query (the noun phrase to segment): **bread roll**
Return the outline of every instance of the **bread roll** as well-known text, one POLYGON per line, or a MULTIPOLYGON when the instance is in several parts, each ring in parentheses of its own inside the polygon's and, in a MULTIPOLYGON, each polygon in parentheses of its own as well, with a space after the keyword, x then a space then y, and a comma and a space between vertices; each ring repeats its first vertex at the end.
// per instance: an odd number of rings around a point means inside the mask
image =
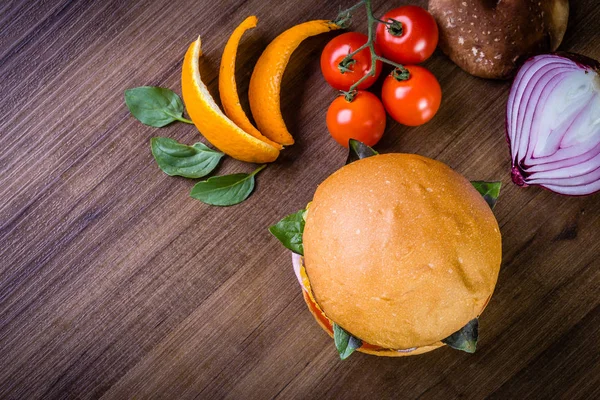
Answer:
POLYGON ((457 331, 481 313, 495 288, 501 262, 501 237, 497 222, 488 205, 467 179, 440 162, 417 155, 401 154, 387 154, 370 157, 347 165, 330 176, 318 187, 307 216, 303 239, 306 270, 315 299, 327 317, 364 342, 388 349, 404 349, 433 345, 457 331))

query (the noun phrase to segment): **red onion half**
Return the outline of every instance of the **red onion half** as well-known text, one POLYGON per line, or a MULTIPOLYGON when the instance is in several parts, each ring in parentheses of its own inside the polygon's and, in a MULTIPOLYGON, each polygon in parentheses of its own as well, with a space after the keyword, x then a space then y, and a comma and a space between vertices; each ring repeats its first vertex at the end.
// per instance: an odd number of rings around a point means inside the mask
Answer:
POLYGON ((293 252, 292 253, 292 258, 293 268, 298 281, 303 290, 307 291, 307 289, 304 285, 301 275, 301 269, 303 265, 303 257, 293 252))
POLYGON ((538 185, 557 193, 568 195, 588 195, 600 190, 600 63, 584 56, 566 53, 538 55, 526 61, 518 73, 513 84, 507 105, 506 126, 507 140, 510 146, 512 161, 512 181, 520 186, 538 185))

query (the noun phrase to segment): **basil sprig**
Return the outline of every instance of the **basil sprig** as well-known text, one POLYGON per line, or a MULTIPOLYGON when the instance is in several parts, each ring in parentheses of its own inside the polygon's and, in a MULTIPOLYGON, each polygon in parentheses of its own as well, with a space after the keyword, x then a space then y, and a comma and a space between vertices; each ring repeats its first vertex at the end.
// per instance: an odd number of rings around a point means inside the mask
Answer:
POLYGON ((489 205, 492 210, 497 202, 499 196, 502 183, 500 182, 493 182, 475 181, 470 182, 475 188, 483 197, 489 205))
POLYGON ((255 184, 254 176, 265 168, 267 165, 262 165, 249 174, 240 173, 229 175, 212 177, 207 180, 197 183, 192 189, 190 196, 207 204, 218 206, 229 206, 237 204, 245 200, 253 191, 255 184))
POLYGON ((175 140, 163 137, 155 137, 151 139, 151 147, 152 153, 158 165, 162 171, 171 176, 182 176, 188 178, 200 178, 205 176, 212 172, 225 154, 214 150, 199 142, 189 146, 179 143, 175 140))
POLYGON ((287 216, 277 223, 269 228, 270 233, 274 235, 284 246, 293 252, 300 255, 304 255, 303 242, 303 232, 305 224, 304 213, 305 215, 305 210, 301 210, 293 214, 287 216))
POLYGON ((154 127, 163 127, 175 121, 181 121, 189 124, 193 124, 193 122, 182 117, 184 105, 180 97, 169 89, 160 87, 143 86, 126 90, 124 95, 126 104, 132 115, 144 124, 154 127))
POLYGON ((465 326, 445 339, 441 341, 454 349, 464 351, 468 353, 474 353, 476 349, 478 337, 478 330, 479 324, 477 317, 466 324, 465 326))
POLYGON ((362 341, 355 337, 350 334, 334 322, 333 324, 334 338, 334 342, 337 350, 341 359, 344 360, 350 356, 355 350, 362 346, 362 341))
MULTIPOLYGON (((182 176, 188 178, 201 178, 211 173, 225 154, 214 150, 199 142, 189 146, 179 143, 175 140, 163 137, 156 137, 150 140, 152 153, 161 170, 171 176, 182 176)), ((146 125, 159 128, 176 121, 193 124, 190 120, 182 117, 184 106, 180 97, 169 89, 158 87, 143 86, 126 90, 124 94, 127 107, 133 116, 146 125)), ((248 198, 255 186, 255 175, 267 166, 263 164, 250 174, 242 173, 212 177, 207 180, 197 183, 192 189, 190 196, 207 204, 219 206, 229 206, 237 204, 248 198)))
POLYGON ((370 147, 359 141, 354 139, 349 139, 349 151, 348 156, 346 161, 346 165, 358 160, 380 154, 370 147))

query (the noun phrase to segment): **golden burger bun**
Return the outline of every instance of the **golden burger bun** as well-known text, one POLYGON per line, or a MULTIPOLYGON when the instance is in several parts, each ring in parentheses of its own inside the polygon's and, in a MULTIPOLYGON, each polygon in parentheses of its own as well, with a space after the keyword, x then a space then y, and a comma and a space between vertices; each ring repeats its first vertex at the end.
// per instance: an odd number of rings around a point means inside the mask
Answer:
MULTIPOLYGON (((362 346, 356 350, 357 351, 373 355, 380 356, 397 357, 422 354, 436 349, 444 345, 442 342, 435 343, 429 346, 424 346, 410 349, 407 351, 401 351, 383 348, 365 343, 363 342, 362 346)), ((334 337, 333 328, 330 320, 322 314, 322 312, 315 307, 307 293, 303 291, 303 297, 310 311, 317 322, 332 338, 334 337)))
MULTIPOLYGON (((460 329, 482 312, 494 290, 501 262, 501 237, 497 222, 489 206, 468 180, 441 162, 413 154, 386 154, 366 158, 352 163, 335 172, 318 187, 307 214, 303 237, 305 268, 316 303, 329 319, 354 336, 371 345, 394 350, 427 347, 405 354, 416 354, 439 347, 441 341, 460 329)), ((382 355, 404 355, 391 351, 382 355)))

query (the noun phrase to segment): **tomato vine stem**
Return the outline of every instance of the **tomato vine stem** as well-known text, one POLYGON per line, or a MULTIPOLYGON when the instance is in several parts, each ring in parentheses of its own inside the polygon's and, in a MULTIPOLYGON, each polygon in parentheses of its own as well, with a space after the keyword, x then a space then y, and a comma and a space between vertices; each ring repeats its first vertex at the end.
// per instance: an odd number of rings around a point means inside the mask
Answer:
POLYGON ((375 77, 377 60, 390 65, 392 65, 395 69, 391 75, 398 80, 406 80, 410 78, 410 72, 402 65, 389 60, 376 54, 374 46, 375 36, 375 31, 374 26, 382 22, 394 36, 400 36, 402 33, 402 24, 398 21, 394 20, 390 20, 386 22, 374 16, 371 4, 371 0, 363 0, 348 9, 339 13, 335 23, 346 29, 350 25, 352 18, 352 13, 361 6, 364 6, 367 14, 368 34, 368 42, 349 54, 339 63, 338 67, 342 73, 351 72, 351 66, 356 62, 353 58, 356 54, 368 48, 370 52, 372 65, 369 72, 362 77, 350 87, 348 91, 341 91, 347 101, 351 102, 356 95, 358 86, 370 77, 375 77))

